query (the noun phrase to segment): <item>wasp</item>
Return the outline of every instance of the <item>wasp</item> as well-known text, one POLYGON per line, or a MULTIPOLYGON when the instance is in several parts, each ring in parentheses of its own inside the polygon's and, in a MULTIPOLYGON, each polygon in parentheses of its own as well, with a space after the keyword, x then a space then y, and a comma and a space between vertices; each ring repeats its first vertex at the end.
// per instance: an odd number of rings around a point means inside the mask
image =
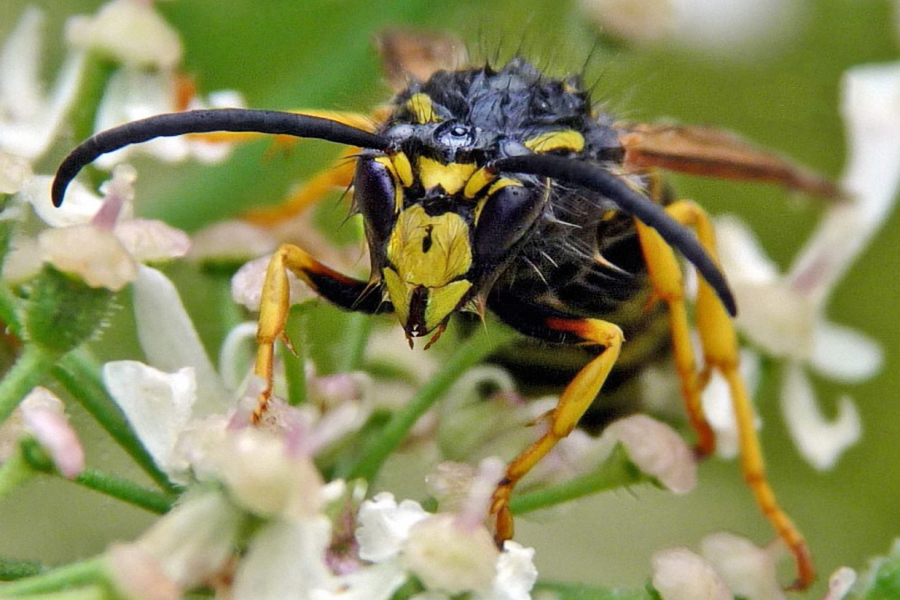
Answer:
MULTIPOLYGON (((714 370, 727 380, 741 431, 742 470, 760 508, 796 558, 799 589, 812 583, 815 571, 803 537, 779 505, 766 477, 748 392, 738 372, 739 361, 734 327, 735 301, 717 262, 712 222, 699 205, 672 197, 657 174, 660 169, 724 178, 775 182, 807 192, 834 196, 831 183, 732 136, 708 128, 624 123, 594 106, 579 77, 553 78, 520 57, 500 66, 405 69, 401 88, 387 108, 373 117, 329 112, 288 112, 242 109, 198 110, 155 116, 98 133, 73 150, 60 166, 52 189, 54 205, 61 205, 68 185, 80 170, 102 154, 159 137, 218 132, 249 132, 325 140, 347 147, 341 163, 311 187, 343 186, 351 190, 354 209, 362 215, 371 264, 370 278, 360 281, 331 269, 302 248, 285 243, 274 253, 268 266, 260 308, 256 373, 266 382, 253 417, 259 421, 272 395, 274 348, 283 333, 289 309, 288 272, 295 274, 332 304, 349 311, 395 314, 409 341, 428 336, 426 348, 437 341, 452 315, 464 311, 493 315, 528 338, 554 344, 590 347, 590 357, 561 393, 545 434, 511 461, 494 494, 491 509, 499 542, 513 536, 509 500, 519 480, 577 425, 600 392, 632 334, 639 335, 641 319, 661 309, 669 322, 669 341, 699 455, 712 453, 716 439, 701 410, 700 393, 714 370), (698 364, 690 340, 691 322, 677 252, 700 273, 700 281, 693 312, 702 344, 702 364, 698 364)), ((385 52, 398 51, 394 41, 385 52)))

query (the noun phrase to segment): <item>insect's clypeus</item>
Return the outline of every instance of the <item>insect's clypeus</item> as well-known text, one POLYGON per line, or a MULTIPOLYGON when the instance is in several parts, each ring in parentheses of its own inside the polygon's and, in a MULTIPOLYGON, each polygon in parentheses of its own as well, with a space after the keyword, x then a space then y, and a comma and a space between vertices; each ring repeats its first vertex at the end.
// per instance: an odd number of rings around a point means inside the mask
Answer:
POLYGON ((371 258, 371 277, 363 282, 334 271, 297 246, 284 245, 272 256, 262 294, 256 371, 266 382, 253 418, 261 417, 272 394, 274 344, 282 334, 289 307, 287 272, 293 272, 326 299, 344 309, 369 313, 395 313, 409 340, 427 335, 433 345, 457 311, 488 312, 528 337, 560 345, 589 345, 595 352, 561 393, 546 434, 511 462, 492 502, 498 541, 512 536, 512 519, 507 505, 515 485, 556 443, 574 429, 615 366, 625 340, 641 336, 646 320, 668 318, 670 335, 656 344, 671 350, 700 455, 712 453, 716 439, 700 408, 700 392, 714 369, 727 379, 741 431, 743 471, 760 507, 795 557, 798 571, 795 587, 807 587, 815 577, 805 540, 778 504, 766 479, 747 390, 739 374, 736 336, 731 320, 737 309, 725 278, 718 267, 711 221, 697 204, 673 199, 655 172, 660 168, 723 178, 769 181, 819 195, 837 194, 830 183, 727 134, 705 128, 627 124, 595 109, 577 77, 556 80, 518 57, 497 70, 489 66, 409 74, 387 113, 369 120, 335 113, 295 113, 238 109, 203 110, 160 115, 101 132, 74 149, 59 168, 52 192, 57 207, 80 169, 104 153, 159 137, 220 131, 259 133, 321 139, 350 147, 343 157, 355 157, 353 169, 344 166, 325 176, 332 185, 352 186, 353 204, 362 215, 371 258), (702 276, 694 308, 703 350, 703 367, 698 367, 689 338, 690 327, 677 250, 702 276))

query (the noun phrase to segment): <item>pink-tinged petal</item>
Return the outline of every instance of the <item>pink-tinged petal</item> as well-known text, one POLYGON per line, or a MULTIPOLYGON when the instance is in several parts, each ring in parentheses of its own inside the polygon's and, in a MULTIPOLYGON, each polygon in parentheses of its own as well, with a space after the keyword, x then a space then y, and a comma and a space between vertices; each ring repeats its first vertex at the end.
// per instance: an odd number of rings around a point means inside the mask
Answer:
POLYGON ((162 19, 151 4, 132 0, 113 0, 103 6, 95 15, 72 17, 67 22, 66 40, 73 46, 101 53, 128 65, 141 68, 173 69, 180 62, 183 48, 178 33, 162 19))
POLYGON ((60 474, 67 478, 74 478, 84 470, 85 464, 84 450, 76 433, 69 423, 64 411, 64 406, 61 400, 46 388, 36 387, 26 397, 20 405, 22 424, 49 453, 60 474))
POLYGON ((732 595, 725 583, 708 562, 696 554, 686 548, 673 548, 656 552, 652 558, 653 573, 652 585, 659 593, 662 600, 732 600, 732 595))
POLYGON ((133 219, 122 222, 116 227, 114 233, 129 253, 139 262, 146 263, 161 262, 184 256, 188 253, 190 246, 190 239, 187 234, 160 221, 154 220, 133 219))
POLYGON ((91 287, 103 287, 117 292, 136 279, 138 265, 111 231, 100 230, 90 225, 81 225, 69 227, 43 230, 38 237, 38 245, 43 259, 60 271, 78 276, 91 287))
POLYGON ((725 582, 733 594, 751 600, 784 600, 785 596, 778 580, 776 567, 778 558, 784 554, 784 550, 779 540, 765 548, 760 548, 743 538, 724 532, 707 536, 701 543, 701 553, 725 582))
POLYGON ((646 415, 638 414, 614 422, 607 427, 602 436, 616 440, 622 444, 632 462, 645 473, 654 477, 668 489, 679 494, 689 492, 696 484, 696 462, 691 449, 680 435, 672 428, 646 415))
POLYGON ((196 399, 196 384, 193 371, 188 367, 171 374, 163 372, 136 361, 115 361, 104 364, 103 379, 108 391, 122 410, 141 441, 159 467, 168 472, 179 472, 184 468, 173 461, 173 451, 179 434, 191 417, 196 399))
POLYGON ((175 287, 161 271, 140 265, 134 285, 134 309, 140 343, 150 365, 164 371, 173 372, 185 366, 193 367, 197 383, 197 402, 194 408, 194 416, 223 413, 233 405, 233 399, 214 369, 175 287))
POLYGON ((881 345, 871 338, 852 328, 821 320, 815 331, 814 349, 810 362, 810 366, 825 377, 846 383, 857 383, 871 378, 881 369, 884 359, 883 351, 881 345))
MULTIPOLYGON (((266 272, 271 256, 265 256, 249 262, 242 266, 235 274, 232 279, 232 296, 235 301, 252 311, 258 311, 265 279, 266 272)), ((292 274, 288 273, 291 304, 297 304, 309 299, 315 298, 316 294, 303 282, 292 274)))
POLYGON ((32 176, 32 171, 31 166, 27 160, 16 155, 0 151, 0 194, 13 194, 19 192, 22 187, 32 176))
POLYGON ((111 582, 117 593, 127 600, 177 600, 182 597, 182 589, 166 575, 161 566, 148 552, 136 544, 113 544, 106 553, 107 570, 111 582))
POLYGON ((836 417, 830 421, 821 412, 813 389, 802 366, 798 364, 792 364, 788 368, 783 385, 781 404, 784 418, 793 441, 807 461, 817 469, 824 470, 832 468, 842 454, 859 440, 862 430, 860 417, 852 400, 846 396, 841 397, 836 417))
POLYGON ((125 164, 116 166, 112 173, 112 177, 100 186, 100 190, 103 195, 103 204, 98 212, 93 217, 91 224, 100 229, 112 230, 126 212, 130 218, 131 207, 134 197, 134 184, 137 178, 137 172, 132 166, 125 164))

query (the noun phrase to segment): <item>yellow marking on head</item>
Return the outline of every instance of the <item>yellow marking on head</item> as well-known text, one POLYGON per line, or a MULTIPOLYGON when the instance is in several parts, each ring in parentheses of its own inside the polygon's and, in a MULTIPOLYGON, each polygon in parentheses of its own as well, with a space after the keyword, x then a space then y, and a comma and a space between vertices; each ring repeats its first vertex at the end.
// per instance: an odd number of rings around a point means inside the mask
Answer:
POLYGON ((409 311, 414 287, 401 280, 399 274, 393 269, 387 267, 382 269, 382 272, 389 296, 394 307, 395 312, 402 325, 406 325, 409 315, 409 311))
POLYGON ((408 188, 414 184, 414 176, 412 166, 406 154, 402 152, 399 152, 391 156, 396 172, 403 186, 408 188))
POLYGON ((581 133, 574 130, 563 130, 561 131, 553 131, 540 134, 525 141, 524 145, 535 153, 545 153, 553 151, 562 150, 574 152, 580 152, 584 147, 584 138, 581 133))
POLYGON ((381 156, 374 159, 374 161, 384 166, 391 175, 395 183, 394 188, 394 212, 398 214, 402 211, 403 205, 403 187, 395 184, 399 181, 402 185, 402 180, 399 175, 394 163, 390 157, 385 156, 381 156))
POLYGON ((443 286, 466 273, 472 262, 472 252, 469 240, 469 227, 461 217, 453 212, 430 217, 421 205, 415 205, 401 212, 387 245, 387 256, 404 282, 431 288, 443 286))
POLYGON ((423 186, 426 190, 441 186, 446 194, 455 194, 462 190, 478 167, 473 163, 455 163, 444 164, 426 157, 419 157, 418 162, 418 173, 423 186))
POLYGON ((412 95, 406 102, 406 107, 412 112, 417 123, 422 124, 441 121, 434 111, 434 106, 432 100, 427 94, 419 92, 412 95))
POLYGON ((474 216, 474 223, 477 226, 481 211, 494 193, 507 186, 517 186, 522 187, 521 182, 509 178, 501 177, 494 182, 483 197, 476 206, 474 216))
POLYGON ((482 167, 475 172, 468 180, 465 186, 463 193, 466 198, 471 199, 475 198, 485 187, 496 179, 497 175, 486 167, 482 167))

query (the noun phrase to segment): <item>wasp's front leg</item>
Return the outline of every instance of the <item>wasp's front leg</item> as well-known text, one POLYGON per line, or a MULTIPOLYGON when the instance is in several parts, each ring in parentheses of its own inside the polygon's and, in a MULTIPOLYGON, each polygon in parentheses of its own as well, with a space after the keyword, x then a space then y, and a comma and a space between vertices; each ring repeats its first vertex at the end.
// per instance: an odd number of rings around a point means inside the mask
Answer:
POLYGON ((297 246, 284 243, 272 256, 268 264, 260 305, 260 311, 257 335, 258 350, 255 365, 255 374, 264 380, 264 386, 258 397, 258 403, 251 418, 254 423, 258 422, 263 414, 272 395, 274 374, 274 347, 277 340, 284 335, 284 330, 290 306, 288 271, 296 275, 325 299, 345 310, 372 313, 386 308, 377 285, 346 276, 324 265, 297 246))
POLYGON ((515 458, 508 466, 504 477, 494 494, 492 501, 491 512, 496 515, 496 527, 495 538, 499 544, 513 536, 513 523, 508 501, 516 484, 561 440, 570 434, 594 400, 618 358, 624 338, 621 329, 614 324, 597 319, 552 317, 544 320, 543 326, 552 331, 579 340, 583 343, 602 347, 602 351, 578 372, 562 393, 555 408, 548 414, 549 428, 545 434, 515 458))

